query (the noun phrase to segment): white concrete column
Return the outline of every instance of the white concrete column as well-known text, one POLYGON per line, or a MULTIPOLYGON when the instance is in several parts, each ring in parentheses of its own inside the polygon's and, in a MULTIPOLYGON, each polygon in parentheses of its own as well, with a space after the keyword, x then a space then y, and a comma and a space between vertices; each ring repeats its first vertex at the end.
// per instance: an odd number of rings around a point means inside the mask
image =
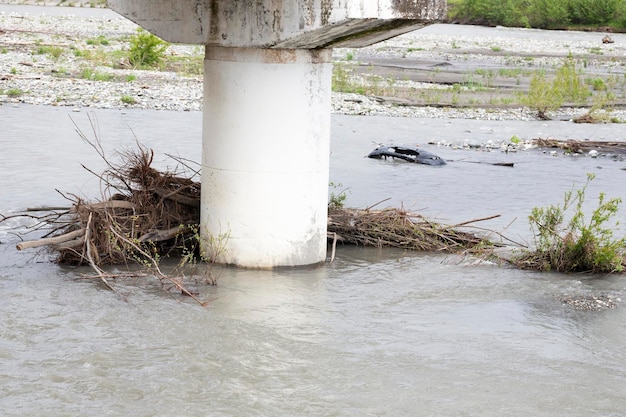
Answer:
POLYGON ((201 234, 205 251, 210 257, 218 247, 217 262, 252 268, 308 265, 324 262, 326 254, 327 205, 329 160, 331 79, 331 50, 304 50, 229 48, 207 46, 205 59, 201 215, 201 234))

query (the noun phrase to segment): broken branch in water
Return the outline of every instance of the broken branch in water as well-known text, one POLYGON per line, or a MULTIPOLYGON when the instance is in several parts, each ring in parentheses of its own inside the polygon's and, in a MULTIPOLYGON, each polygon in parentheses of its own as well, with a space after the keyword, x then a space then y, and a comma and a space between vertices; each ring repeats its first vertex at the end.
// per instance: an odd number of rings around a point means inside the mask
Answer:
POLYGON ((78 237, 85 235, 86 227, 78 230, 61 235, 58 236, 31 241, 22 242, 16 245, 17 250, 22 250, 30 248, 33 248, 50 245, 57 245, 66 242, 70 241, 78 237))
POLYGON ((466 225, 483 221, 489 220, 500 217, 501 215, 497 214, 499 215, 494 215, 486 217, 476 219, 467 221, 450 226, 451 227, 455 228, 456 227, 466 226, 466 225))

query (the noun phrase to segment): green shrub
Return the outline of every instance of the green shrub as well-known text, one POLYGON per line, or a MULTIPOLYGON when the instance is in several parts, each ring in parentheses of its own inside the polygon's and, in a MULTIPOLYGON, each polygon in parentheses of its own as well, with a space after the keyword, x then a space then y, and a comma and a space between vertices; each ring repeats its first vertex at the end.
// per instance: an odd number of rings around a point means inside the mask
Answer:
POLYGON ((139 28, 136 35, 131 36, 130 41, 130 48, 128 52, 128 57, 130 64, 136 67, 154 66, 159 64, 163 58, 166 50, 169 45, 167 43, 156 36, 140 28, 139 28))
POLYGON ((498 25, 523 27, 558 28, 566 26, 571 23, 585 25, 591 25, 612 24, 618 27, 626 27, 626 0, 449 0, 449 19, 457 21, 488 25, 498 25))
POLYGON ((623 0, 569 0, 569 5, 568 9, 572 22, 580 24, 590 24, 588 25, 604 24, 612 20, 621 7, 623 7, 623 0))
POLYGON ((456 5, 454 9, 455 10, 453 18, 463 21, 470 21, 474 23, 490 25, 517 26, 525 27, 529 25, 528 20, 520 7, 521 0, 463 0, 460 4, 456 5))
POLYGON ((569 0, 532 0, 529 9, 529 22, 532 27, 543 28, 561 27, 570 22, 568 7, 569 0))
POLYGON ((548 120, 547 112, 557 110, 563 104, 563 96, 559 90, 555 87, 554 83, 549 82, 546 78, 544 72, 536 72, 532 77, 530 83, 530 88, 527 94, 520 97, 520 101, 526 106, 531 108, 537 111, 537 118, 544 120, 548 120))
POLYGON ((557 69, 555 78, 552 82, 548 81, 543 72, 536 72, 532 77, 530 81, 530 88, 527 94, 521 96, 520 101, 526 106, 537 110, 537 117, 544 120, 548 120, 547 112, 556 110, 561 107, 564 101, 573 102, 579 104, 585 104, 591 93, 585 82, 581 78, 581 72, 577 69, 575 60, 571 54, 565 60, 562 66, 557 69))
MULTIPOLYGON (((593 210, 590 221, 586 223, 583 208, 587 186, 594 178, 594 174, 588 174, 587 183, 574 193, 573 190, 565 193, 563 205, 552 205, 546 208, 534 208, 529 218, 530 225, 535 237, 536 250, 521 255, 516 262, 520 266, 547 271, 609 273, 622 271, 626 262, 624 256, 626 248, 626 239, 613 239, 613 227, 607 227, 606 223, 617 214, 621 199, 617 198, 607 199, 604 193, 600 193, 598 207, 593 210), (571 207, 575 211, 569 221, 565 224, 565 215, 571 207)), ((619 226, 618 221, 614 227, 619 226)))
POLYGON ((568 101, 580 104, 585 104, 591 93, 587 86, 581 78, 579 70, 577 70, 575 60, 570 52, 561 67, 557 69, 556 76, 554 83, 555 88, 559 91, 565 101, 568 101))

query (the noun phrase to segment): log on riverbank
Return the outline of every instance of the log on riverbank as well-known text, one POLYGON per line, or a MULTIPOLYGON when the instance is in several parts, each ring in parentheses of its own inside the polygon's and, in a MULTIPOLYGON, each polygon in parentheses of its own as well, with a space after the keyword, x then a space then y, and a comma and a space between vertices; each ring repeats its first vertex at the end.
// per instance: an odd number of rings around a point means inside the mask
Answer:
POLYGON ((591 151, 596 151, 600 153, 626 155, 626 142, 608 141, 577 140, 571 139, 565 140, 550 138, 538 138, 532 140, 532 144, 540 148, 544 148, 561 149, 573 153, 583 153, 587 154, 591 151))

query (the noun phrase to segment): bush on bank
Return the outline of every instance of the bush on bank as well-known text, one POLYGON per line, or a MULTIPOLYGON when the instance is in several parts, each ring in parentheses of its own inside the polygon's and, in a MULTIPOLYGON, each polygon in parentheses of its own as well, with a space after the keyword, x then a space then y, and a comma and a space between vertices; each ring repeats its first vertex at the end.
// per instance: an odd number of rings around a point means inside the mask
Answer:
POLYGON ((528 27, 552 29, 561 29, 569 27, 592 26, 606 26, 622 30, 626 29, 626 0, 448 0, 449 10, 448 17, 450 21, 455 22, 489 25, 499 25, 511 27, 528 27))

